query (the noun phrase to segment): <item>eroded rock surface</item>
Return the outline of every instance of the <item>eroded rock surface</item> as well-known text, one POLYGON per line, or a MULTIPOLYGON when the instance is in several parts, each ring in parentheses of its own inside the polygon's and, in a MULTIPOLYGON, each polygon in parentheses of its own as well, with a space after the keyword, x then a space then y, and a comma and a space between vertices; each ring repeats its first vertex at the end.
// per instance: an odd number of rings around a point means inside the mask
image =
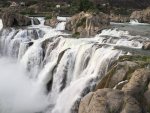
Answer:
POLYGON ((14 27, 21 26, 19 27, 23 26, 26 26, 31 25, 31 18, 27 17, 16 12, 14 11, 16 10, 12 10, 11 9, 7 10, 2 16, 2 20, 4 28, 5 27, 14 27))
POLYGON ((79 109, 79 113, 149 113, 150 109, 150 81, 150 71, 149 67, 150 63, 150 58, 145 56, 146 57, 136 56, 123 56, 114 64, 106 76, 102 79, 100 81, 95 91, 91 92, 82 99, 80 103, 79 109))
POLYGON ((110 20, 108 15, 105 14, 100 12, 101 13, 97 14, 86 12, 87 13, 83 12, 82 12, 78 14, 77 14, 72 17, 71 18, 66 24, 66 25, 65 29, 72 32, 75 35, 79 35, 81 37, 86 37, 94 35, 99 31, 105 28, 109 28, 108 27, 110 23, 110 20))
POLYGON ((141 23, 150 23, 150 7, 144 10, 139 11, 135 11, 131 14, 130 19, 135 19, 139 21, 141 23))
POLYGON ((57 17, 53 17, 53 18, 45 20, 44 24, 48 26, 53 27, 53 28, 56 27, 59 22, 57 19, 57 17))

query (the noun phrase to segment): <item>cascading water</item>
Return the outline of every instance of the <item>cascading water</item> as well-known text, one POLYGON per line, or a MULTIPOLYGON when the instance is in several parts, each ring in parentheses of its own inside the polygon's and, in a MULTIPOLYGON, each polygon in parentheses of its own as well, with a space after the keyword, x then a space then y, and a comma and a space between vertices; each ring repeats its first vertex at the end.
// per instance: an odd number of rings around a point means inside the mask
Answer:
MULTIPOLYGON (((34 113, 38 112, 47 113, 77 113, 77 109, 81 98, 89 92, 93 90, 98 81, 102 78, 109 69, 110 66, 117 60, 119 56, 127 53, 120 49, 114 49, 115 46, 120 46, 133 48, 140 49, 142 46, 141 39, 142 37, 142 41, 149 40, 148 38, 144 37, 132 36, 126 31, 120 31, 116 29, 108 30, 103 30, 101 34, 99 34, 92 38, 75 39, 71 38, 65 38, 67 34, 62 32, 64 29, 65 22, 59 23, 57 27, 53 29, 47 26, 44 26, 42 17, 40 18, 41 24, 39 25, 32 25, 25 29, 16 29, 12 28, 8 29, 2 29, 0 36, 0 50, 1 56, 15 59, 18 62, 14 61, 13 63, 7 60, 0 59, 0 73, 2 73, 0 77, 0 113, 34 113)), ((59 17, 61 20, 63 19, 59 17)))

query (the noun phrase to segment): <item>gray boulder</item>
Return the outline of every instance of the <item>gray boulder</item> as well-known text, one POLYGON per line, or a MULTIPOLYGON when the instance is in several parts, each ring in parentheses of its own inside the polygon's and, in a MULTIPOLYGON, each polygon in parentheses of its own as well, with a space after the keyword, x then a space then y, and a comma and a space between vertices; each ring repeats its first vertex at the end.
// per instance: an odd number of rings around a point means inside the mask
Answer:
POLYGON ((37 18, 33 18, 33 24, 35 25, 39 25, 40 23, 40 22, 37 18))

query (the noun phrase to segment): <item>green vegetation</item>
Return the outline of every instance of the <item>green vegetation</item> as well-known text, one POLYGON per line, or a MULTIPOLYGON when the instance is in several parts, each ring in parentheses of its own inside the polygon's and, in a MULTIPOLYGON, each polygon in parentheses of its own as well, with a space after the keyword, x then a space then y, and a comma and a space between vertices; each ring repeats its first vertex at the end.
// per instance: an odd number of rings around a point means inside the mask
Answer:
POLYGON ((26 1, 26 6, 30 6, 38 3, 38 1, 36 0, 32 0, 30 1, 26 1))
POLYGON ((71 36, 74 38, 79 38, 80 37, 80 33, 78 32, 75 33, 71 36))
POLYGON ((90 9, 95 9, 95 7, 93 3, 94 2, 92 2, 88 0, 80 0, 79 7, 79 11, 86 11, 90 9))
POLYGON ((123 8, 117 8, 115 7, 112 9, 113 11, 116 15, 122 14, 120 15, 128 15, 132 13, 132 10, 127 9, 122 7, 123 8))
POLYGON ((28 10, 24 10, 20 12, 20 14, 27 15, 34 15, 35 14, 33 10, 27 9, 28 10))
POLYGON ((130 61, 134 61, 139 62, 140 61, 150 63, 150 56, 135 56, 125 55, 121 57, 120 56, 119 61, 126 61, 124 60, 130 61))

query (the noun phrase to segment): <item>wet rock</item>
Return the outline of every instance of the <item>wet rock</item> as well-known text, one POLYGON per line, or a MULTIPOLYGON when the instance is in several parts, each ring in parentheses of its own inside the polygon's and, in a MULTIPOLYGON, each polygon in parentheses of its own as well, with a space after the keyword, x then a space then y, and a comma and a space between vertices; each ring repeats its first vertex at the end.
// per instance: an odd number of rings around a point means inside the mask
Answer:
POLYGON ((6 27, 19 27, 31 25, 31 19, 27 17, 13 11, 9 10, 5 12, 2 17, 3 26, 6 27))
POLYGON ((57 17, 52 17, 54 18, 45 20, 44 25, 45 25, 55 28, 53 27, 57 27, 56 26, 59 22, 57 19, 57 17))
POLYGON ((35 25, 39 25, 40 23, 40 22, 37 18, 33 18, 33 24, 35 25))
POLYGON ((86 37, 94 35, 99 31, 102 29, 107 28, 109 27, 110 21, 109 16, 105 14, 100 12, 101 13, 96 14, 96 13, 85 12, 87 13, 84 12, 81 12, 81 13, 75 15, 70 18, 72 19, 68 20, 68 22, 66 24, 65 29, 69 31, 70 31, 77 36, 78 34, 81 37, 86 37))

